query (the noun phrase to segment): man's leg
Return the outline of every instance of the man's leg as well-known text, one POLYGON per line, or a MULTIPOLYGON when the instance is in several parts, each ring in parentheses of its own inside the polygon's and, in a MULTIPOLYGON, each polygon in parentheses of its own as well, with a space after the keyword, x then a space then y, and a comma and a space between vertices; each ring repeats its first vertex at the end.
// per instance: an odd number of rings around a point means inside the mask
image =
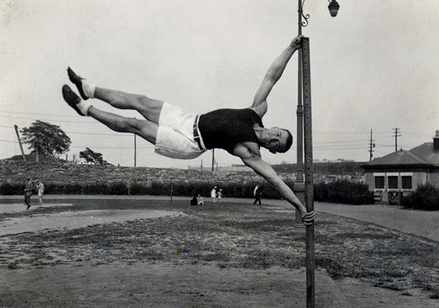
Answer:
POLYGON ((158 125, 162 107, 163 105, 163 101, 149 98, 144 95, 132 94, 114 90, 107 89, 96 87, 94 97, 108 103, 112 106, 119 109, 126 109, 135 110, 139 112, 144 118, 158 125))
POLYGON ((132 118, 123 117, 115 114, 103 111, 91 106, 88 110, 88 114, 92 117, 105 125, 114 131, 119 132, 132 133, 138 135, 153 144, 157 143, 156 142, 157 132, 159 126, 151 121, 132 118))
POLYGON ((144 95, 132 94, 120 91, 107 89, 98 87, 88 82, 74 73, 69 66, 68 71, 69 79, 75 84, 82 98, 86 100, 89 98, 96 98, 108 103, 112 106, 119 109, 129 109, 137 111, 149 121, 158 124, 159 119, 162 106, 163 106, 163 101, 149 98, 144 95))
POLYGON ((136 134, 155 145, 158 129, 158 125, 150 121, 124 117, 111 113, 100 110, 94 107, 89 103, 84 101, 66 85, 64 85, 62 90, 63 96, 66 102, 81 115, 85 115, 90 116, 102 123, 111 129, 117 132, 131 133, 136 134))

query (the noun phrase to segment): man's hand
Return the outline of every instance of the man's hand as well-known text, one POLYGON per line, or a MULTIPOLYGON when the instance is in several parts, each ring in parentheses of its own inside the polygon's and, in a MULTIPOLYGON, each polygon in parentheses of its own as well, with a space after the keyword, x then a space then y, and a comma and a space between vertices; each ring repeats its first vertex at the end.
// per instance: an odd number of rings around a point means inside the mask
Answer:
POLYGON ((297 49, 301 48, 302 44, 301 42, 303 37, 304 37, 303 35, 299 35, 293 39, 290 45, 294 48, 297 49))
POLYGON ((312 212, 309 212, 302 216, 302 221, 305 226, 311 226, 313 224, 314 220, 314 211, 310 211, 312 212))

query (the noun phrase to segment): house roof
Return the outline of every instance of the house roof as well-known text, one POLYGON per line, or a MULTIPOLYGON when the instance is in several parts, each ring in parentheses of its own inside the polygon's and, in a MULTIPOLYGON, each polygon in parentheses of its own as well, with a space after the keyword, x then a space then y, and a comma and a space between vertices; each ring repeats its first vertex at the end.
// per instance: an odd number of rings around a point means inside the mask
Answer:
POLYGON ((433 143, 425 143, 421 145, 410 150, 410 152, 419 157, 436 166, 439 166, 439 151, 434 151, 433 147, 433 143))
POLYGON ((433 164, 421 157, 409 151, 404 150, 400 150, 389 154, 385 156, 375 159, 369 162, 361 167, 367 168, 382 167, 431 167, 433 164))

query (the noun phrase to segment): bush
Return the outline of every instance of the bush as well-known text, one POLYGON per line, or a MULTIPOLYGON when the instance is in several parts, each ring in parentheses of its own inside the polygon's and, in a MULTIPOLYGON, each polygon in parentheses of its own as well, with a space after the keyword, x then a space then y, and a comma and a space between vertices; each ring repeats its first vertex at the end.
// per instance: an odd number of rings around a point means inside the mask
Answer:
POLYGON ((18 184, 2 183, 0 186, 0 195, 11 195, 22 194, 24 193, 25 185, 23 184, 18 184))
POLYGON ((83 194, 96 195, 105 195, 109 193, 109 190, 106 184, 100 183, 96 183, 98 184, 88 184, 84 186, 82 190, 83 192, 83 194))
POLYGON ((148 193, 148 188, 144 185, 136 183, 134 183, 130 185, 129 190, 129 194, 132 195, 147 195, 148 193))
POLYGON ((352 182, 345 180, 340 180, 327 184, 321 183, 314 185, 314 201, 320 201, 334 203, 355 204, 353 205, 368 204, 374 204, 374 199, 373 192, 370 192, 367 185, 362 183, 358 183, 352 182))
POLYGON ((434 210, 439 210, 439 189, 430 184, 426 184, 418 187, 413 193, 406 197, 402 197, 402 206, 406 208, 420 209, 425 210, 433 211, 434 210))
POLYGON ((124 183, 120 182, 116 183, 111 183, 109 187, 109 194, 114 195, 127 195, 128 193, 128 188, 124 183))

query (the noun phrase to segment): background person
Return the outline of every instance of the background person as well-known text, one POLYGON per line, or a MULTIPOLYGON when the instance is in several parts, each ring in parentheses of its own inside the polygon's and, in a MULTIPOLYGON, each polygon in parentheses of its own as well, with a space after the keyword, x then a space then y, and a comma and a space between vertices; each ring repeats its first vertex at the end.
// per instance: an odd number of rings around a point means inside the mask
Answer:
POLYGON ((26 181, 26 185, 24 191, 24 202, 27 207, 26 210, 28 210, 31 206, 30 201, 31 197, 33 194, 35 186, 33 182, 30 177, 27 177, 26 181))
POLYGON ((38 180, 36 182, 36 187, 35 187, 37 192, 40 204, 41 205, 43 205, 43 196, 45 189, 45 187, 43 183, 38 180))
POLYGON ((211 191, 211 198, 214 204, 215 202, 216 204, 217 196, 217 186, 215 186, 211 191))
POLYGON ((198 193, 197 200, 197 204, 200 205, 204 205, 204 201, 203 197, 199 194, 198 193))
POLYGON ((254 190, 254 195, 255 199, 253 205, 255 205, 258 201, 260 206, 261 205, 262 189, 261 187, 257 186, 256 186, 254 190))
POLYGON ((222 193, 222 189, 218 189, 217 192, 216 197, 217 199, 221 204, 223 195, 222 193))

